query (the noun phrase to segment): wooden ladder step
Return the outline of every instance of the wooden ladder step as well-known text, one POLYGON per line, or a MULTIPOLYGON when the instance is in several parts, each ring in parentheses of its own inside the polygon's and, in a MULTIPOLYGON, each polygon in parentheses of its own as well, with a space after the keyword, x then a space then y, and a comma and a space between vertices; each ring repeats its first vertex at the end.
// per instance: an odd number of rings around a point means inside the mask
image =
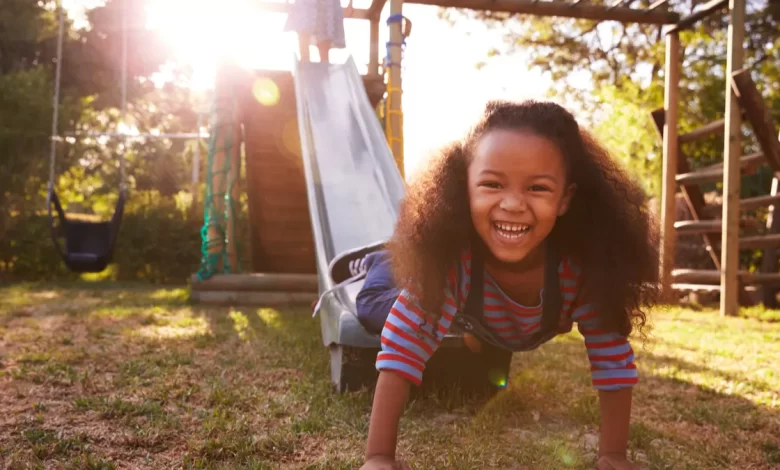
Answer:
MULTIPOLYGON (((723 180, 723 162, 713 165, 700 168, 690 172, 679 174, 675 178, 678 184, 685 185, 692 185, 716 182, 723 180)), ((764 158, 761 152, 743 156, 740 160, 740 166, 742 171, 746 173, 750 173, 754 171, 764 163, 764 158)))
MULTIPOLYGON (((756 236, 740 237, 739 244, 739 250, 748 250, 770 248, 780 248, 780 234, 767 234, 756 236)), ((719 241, 718 243, 713 244, 711 248, 719 252, 721 248, 719 241)))
MULTIPOLYGON (((708 292, 712 293, 716 292, 720 292, 720 284, 703 284, 681 283, 672 283, 672 289, 682 292, 708 292)), ((755 292, 756 288, 753 286, 745 286, 744 290, 748 292, 755 292)))
MULTIPOLYGON (((678 234, 683 235, 692 235, 712 233, 721 233, 722 229, 722 219, 708 219, 706 220, 687 220, 675 222, 674 226, 678 234)), ((754 229, 761 225, 754 219, 745 218, 745 219, 740 220, 740 228, 745 229, 754 229)))
MULTIPOLYGON (((720 283, 721 272, 714 270, 674 269, 672 273, 672 277, 676 283, 687 284, 716 284, 720 283)), ((738 280, 744 284, 773 284, 780 285, 780 273, 762 273, 743 271, 738 272, 738 280)))
POLYGON ((745 237, 740 237, 739 244, 740 249, 747 250, 766 248, 775 248, 780 247, 780 234, 770 234, 766 235, 745 237))
MULTIPOLYGON (((678 135, 678 142, 681 144, 694 142, 703 138, 716 134, 721 134, 724 132, 725 124, 725 119, 723 118, 711 122, 704 125, 684 134, 678 135)), ((743 109, 740 113, 742 118, 747 117, 743 109)))
POLYGON ((675 222, 674 226, 678 234, 684 235, 693 234, 716 233, 721 232, 722 226, 722 221, 718 219, 714 219, 710 220, 688 220, 675 222))
POLYGON ((678 136, 679 143, 689 143, 714 134, 723 133, 725 122, 723 118, 704 125, 689 132, 678 136))
MULTIPOLYGON (((778 204, 780 203, 780 194, 776 195, 767 195, 744 199, 740 201, 740 210, 753 210, 762 207, 778 204)), ((707 217, 717 217, 721 215, 722 211, 722 204, 709 204, 704 206, 703 211, 703 215, 707 217)))

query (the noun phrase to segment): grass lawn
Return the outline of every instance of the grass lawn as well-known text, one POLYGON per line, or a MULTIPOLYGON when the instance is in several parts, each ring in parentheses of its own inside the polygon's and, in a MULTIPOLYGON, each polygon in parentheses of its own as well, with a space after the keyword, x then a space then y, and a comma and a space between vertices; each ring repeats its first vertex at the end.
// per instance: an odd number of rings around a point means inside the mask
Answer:
MULTIPOLYGON (((369 391, 337 396, 329 387, 327 354, 320 341, 318 320, 312 320, 308 310, 237 309, 189 306, 185 289, 73 284, 52 286, 15 286, 0 288, 0 463, 0 468, 164 469, 168 468, 351 469, 360 467, 371 402, 369 391)), ((759 469, 780 467, 780 323, 772 312, 762 312, 763 318, 721 318, 713 311, 674 310, 654 313, 648 341, 633 341, 642 380, 636 391, 630 446, 634 460, 649 469, 759 469)), ((410 403, 402 423, 399 453, 418 469, 592 469, 597 441, 598 401, 590 385, 587 358, 578 332, 558 338, 533 352, 515 355, 509 388, 487 402, 459 398, 457 393, 419 398, 410 403)))

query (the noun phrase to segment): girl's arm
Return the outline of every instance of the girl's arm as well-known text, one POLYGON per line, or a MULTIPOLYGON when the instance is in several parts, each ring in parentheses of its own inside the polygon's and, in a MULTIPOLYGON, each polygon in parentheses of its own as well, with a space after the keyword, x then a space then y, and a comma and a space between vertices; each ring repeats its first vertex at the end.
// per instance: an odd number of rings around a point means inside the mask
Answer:
POLYGON ((377 457, 384 457, 394 460, 397 441, 398 428, 401 415, 407 401, 410 389, 410 382, 396 373, 388 371, 381 371, 379 376, 376 388, 370 422, 366 454, 367 461, 377 457))
POLYGON ((423 312, 416 299, 407 290, 403 290, 393 305, 381 335, 381 350, 377 356, 376 367, 380 372, 375 392, 366 451, 366 459, 394 459, 400 418, 407 400, 411 385, 420 385, 426 363, 438 348, 442 340, 450 329, 453 317, 459 307, 455 299, 459 297, 456 282, 455 269, 450 274, 440 317, 435 320, 423 312))
POLYGON ((631 346, 627 339, 622 335, 605 331, 600 328, 598 311, 592 304, 575 302, 572 311, 572 319, 577 322, 579 330, 584 337, 591 369, 592 384, 599 392, 601 422, 599 455, 625 461, 632 402, 632 388, 638 381, 638 375, 631 346))
POLYGON ((626 451, 627 447, 632 403, 632 388, 625 388, 612 391, 603 390, 599 392, 600 404, 601 427, 599 449, 599 456, 603 456, 619 458, 626 458, 626 451))

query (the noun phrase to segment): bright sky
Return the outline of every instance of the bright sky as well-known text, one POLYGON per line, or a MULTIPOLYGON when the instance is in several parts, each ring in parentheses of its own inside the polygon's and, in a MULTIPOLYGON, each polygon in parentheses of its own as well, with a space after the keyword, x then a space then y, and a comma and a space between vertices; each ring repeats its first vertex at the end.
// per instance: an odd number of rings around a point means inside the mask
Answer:
MULTIPOLYGON (((502 44, 500 31, 489 31, 479 22, 459 21, 455 28, 437 17, 437 8, 419 5, 404 5, 403 14, 413 22, 412 35, 408 38, 403 67, 403 95, 406 171, 412 175, 422 159, 431 151, 451 139, 459 137, 478 116, 485 101, 496 98, 518 99, 543 96, 549 85, 540 73, 528 70, 523 55, 487 58, 487 51, 502 44), (486 66, 477 71, 475 64, 486 61, 486 66)), ((212 87, 215 58, 226 51, 244 66, 261 69, 289 69, 297 44, 293 33, 282 33, 286 15, 263 13, 251 7, 259 0, 147 0, 148 26, 160 29, 175 48, 177 59, 194 65, 193 87, 202 89, 212 87)), ((369 53, 369 22, 362 20, 345 20, 347 49, 331 51, 331 62, 343 62, 350 53, 359 65, 368 63, 369 53)), ((80 9, 100 4, 102 0, 64 0, 64 6, 70 9, 71 17, 78 18, 80 9)), ((354 0, 355 8, 366 8, 371 0, 354 0)), ((387 27, 380 28, 380 46, 387 40, 387 27)), ((389 13, 387 5, 383 11, 382 26, 389 13)), ((380 47, 380 57, 385 54, 384 46, 380 47)))

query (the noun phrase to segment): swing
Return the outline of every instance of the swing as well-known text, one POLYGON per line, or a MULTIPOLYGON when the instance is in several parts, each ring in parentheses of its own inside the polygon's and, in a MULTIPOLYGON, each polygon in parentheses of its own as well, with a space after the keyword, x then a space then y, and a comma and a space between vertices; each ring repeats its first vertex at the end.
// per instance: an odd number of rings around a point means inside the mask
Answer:
MULTIPOLYGON (((54 188, 55 178, 55 166, 58 116, 64 27, 63 8, 59 6, 59 31, 58 35, 55 89, 54 95, 49 177, 47 200, 51 237, 57 252, 71 271, 79 273, 97 273, 103 271, 112 260, 116 241, 120 226, 126 200, 125 167, 124 154, 120 155, 120 191, 113 215, 109 221, 93 222, 68 219, 54 188), (64 244, 60 245, 60 238, 64 238, 64 244)), ((124 28, 123 35, 122 80, 122 121, 124 121, 126 106, 126 28, 124 28)), ((126 18, 123 13, 123 23, 126 18)))
POLYGON ((79 273, 95 273, 103 271, 112 260, 116 240, 120 226, 126 198, 126 192, 121 190, 113 215, 109 221, 95 222, 72 220, 68 219, 55 192, 51 186, 48 195, 51 236, 56 250, 66 265, 71 271, 79 273), (56 211, 60 230, 56 228, 52 205, 56 211), (64 247, 60 246, 59 236, 64 237, 64 247))

